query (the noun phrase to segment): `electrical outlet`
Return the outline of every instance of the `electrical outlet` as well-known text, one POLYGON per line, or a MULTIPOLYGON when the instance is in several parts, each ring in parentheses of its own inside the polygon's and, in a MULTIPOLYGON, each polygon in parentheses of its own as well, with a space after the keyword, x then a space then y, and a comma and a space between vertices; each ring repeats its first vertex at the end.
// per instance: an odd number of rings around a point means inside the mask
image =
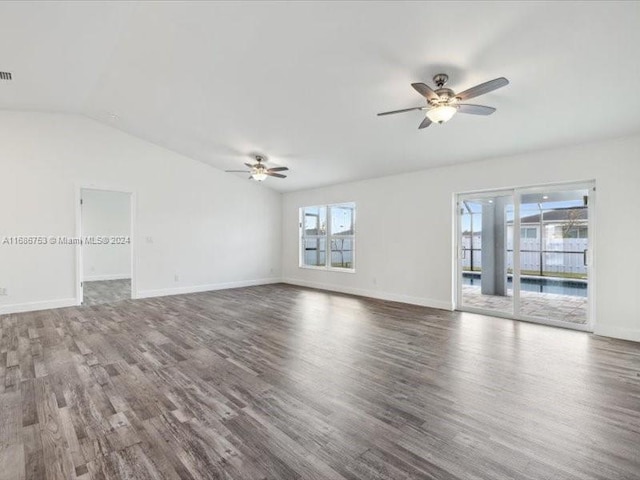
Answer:
POLYGON ((153 242, 153 237, 149 236, 148 235, 145 239, 145 240, 147 244, 151 244, 155 242, 153 242))

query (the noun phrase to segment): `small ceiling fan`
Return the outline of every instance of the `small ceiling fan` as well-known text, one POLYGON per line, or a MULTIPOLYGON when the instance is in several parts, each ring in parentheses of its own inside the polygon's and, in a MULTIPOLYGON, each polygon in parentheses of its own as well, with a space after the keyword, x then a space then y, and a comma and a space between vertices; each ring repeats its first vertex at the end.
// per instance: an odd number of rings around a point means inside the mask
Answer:
POLYGON ((478 115, 490 115, 495 112, 496 108, 480 105, 464 104, 459 102, 485 94, 509 84, 508 80, 502 77, 477 85, 460 93, 456 94, 451 89, 444 87, 448 80, 448 75, 440 73, 434 76, 433 80, 438 89, 434 90, 424 83, 413 83, 412 87, 426 99, 428 105, 380 113, 376 115, 381 116, 420 110, 426 110, 426 117, 420 124, 418 128, 423 129, 434 123, 442 124, 451 119, 457 112, 478 115))
POLYGON ((244 163, 250 170, 224 170, 227 172, 250 173, 249 178, 260 182, 265 180, 269 176, 279 178, 286 178, 286 176, 275 172, 287 171, 289 167, 281 167, 267 168, 264 162, 268 161, 264 156, 255 154, 256 164, 244 163))

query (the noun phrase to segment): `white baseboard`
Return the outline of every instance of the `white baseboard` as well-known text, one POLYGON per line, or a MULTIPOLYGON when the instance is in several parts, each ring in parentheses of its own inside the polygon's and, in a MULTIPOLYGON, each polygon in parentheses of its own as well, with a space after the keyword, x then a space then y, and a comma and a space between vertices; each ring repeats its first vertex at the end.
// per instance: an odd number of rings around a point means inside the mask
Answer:
POLYGON ((218 290, 237 288, 270 284, 279 283, 283 280, 279 278, 269 278, 265 279, 261 279, 242 281, 212 284, 189 286, 162 289, 138 291, 136 298, 146 298, 195 293, 218 290))
MULTIPOLYGON (((338 286, 289 278, 270 278, 253 280, 163 289, 138 291, 137 298, 145 298, 192 293, 279 283, 285 283, 300 286, 366 297, 434 308, 445 310, 453 310, 453 304, 436 300, 391 293, 373 291, 355 288, 338 286)), ((77 306, 76 298, 60 299, 5 305, 0 305, 0 315, 45 310, 77 306)), ((640 342, 640 329, 632 329, 623 327, 604 325, 595 325, 594 334, 602 336, 640 342)))
POLYGON ((0 305, 0 314, 8 314, 44 310, 76 306, 77 303, 75 298, 70 298, 66 299, 61 299, 44 301, 21 303, 22 304, 0 305))
MULTIPOLYGON (((262 279, 214 284, 182 287, 163 289, 138 291, 137 298, 159 297, 163 296, 202 292, 207 291, 227 289, 279 283, 281 282, 281 278, 270 278, 266 279, 262 279)), ((78 305, 75 298, 70 298, 66 299, 62 299, 32 302, 8 305, 0 305, 0 315, 52 309, 76 306, 78 305)))
POLYGON ((633 341, 640 342, 640 329, 631 329, 624 327, 613 326, 605 325, 596 325, 594 330, 594 334, 609 337, 633 341))
POLYGON ((289 278, 285 278, 281 281, 288 284, 342 293, 371 298, 428 307, 445 310, 453 311, 453 306, 452 302, 445 302, 437 300, 400 294, 376 291, 350 287, 345 287, 289 278))
POLYGON ((112 280, 131 279, 131 274, 124 273, 122 274, 116 274, 94 275, 85 277, 83 281, 101 281, 112 280))

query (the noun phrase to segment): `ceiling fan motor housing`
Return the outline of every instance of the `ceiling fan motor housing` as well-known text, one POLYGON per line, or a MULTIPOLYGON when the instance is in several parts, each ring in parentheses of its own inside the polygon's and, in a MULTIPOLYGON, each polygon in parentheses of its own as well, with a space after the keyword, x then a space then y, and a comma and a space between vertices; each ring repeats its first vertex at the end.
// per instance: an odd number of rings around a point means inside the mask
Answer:
POLYGON ((446 104, 455 99, 455 94, 452 89, 446 88, 438 88, 435 92, 439 98, 438 100, 429 100, 429 102, 432 106, 436 106, 446 104))

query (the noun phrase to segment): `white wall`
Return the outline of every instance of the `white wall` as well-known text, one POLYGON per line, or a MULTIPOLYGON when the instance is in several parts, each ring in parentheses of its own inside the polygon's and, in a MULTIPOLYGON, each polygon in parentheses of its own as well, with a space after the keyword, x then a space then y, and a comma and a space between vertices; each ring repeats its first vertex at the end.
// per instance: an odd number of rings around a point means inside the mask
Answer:
POLYGON ((471 163, 287 194, 283 197, 283 277, 287 282, 449 309, 453 307, 453 241, 454 235, 453 206, 455 193, 476 190, 595 179, 597 187, 596 216, 597 251, 595 259, 596 333, 640 341, 640 253, 633 253, 634 239, 640 238, 640 215, 636 212, 640 190, 640 136, 625 139, 471 163), (357 201, 356 274, 304 269, 298 268, 298 208, 303 205, 357 201))
MULTIPOLYGON (((640 340, 640 255, 628 255, 635 238, 640 237, 640 216, 635 212, 640 182, 640 137, 635 137, 436 169, 281 195, 253 182, 243 180, 80 116, 23 112, 0 112, 0 202, 0 236, 31 235, 76 235, 76 189, 80 186, 107 187, 136 192, 135 264, 138 296, 151 296, 275 281, 283 277, 286 281, 445 308, 452 308, 453 262, 453 201, 455 192, 591 179, 597 181, 596 333, 640 340), (355 274, 298 269, 298 207, 305 205, 357 201, 357 262, 355 274)), ((8 296, 0 296, 0 313, 75 304, 76 278, 74 246, 0 246, 0 288, 7 288, 8 296)))
POLYGON ((106 280, 131 278, 131 244, 124 242, 119 242, 120 239, 130 238, 131 218, 130 194, 118 192, 102 190, 82 189, 82 237, 89 237, 110 239, 114 236, 116 241, 107 243, 87 241, 82 246, 83 253, 82 264, 84 281, 106 280))
MULTIPOLYGON (((136 193, 135 263, 137 296, 150 296, 273 281, 281 277, 281 195, 257 183, 239 178, 80 116, 24 112, 0 112, 0 160, 3 173, 0 177, 0 237, 12 235, 59 235, 74 236, 76 232, 76 187, 106 187, 136 193)), ((8 289, 8 296, 0 296, 0 313, 75 304, 77 278, 74 246, 0 246, 0 287, 8 289)))

